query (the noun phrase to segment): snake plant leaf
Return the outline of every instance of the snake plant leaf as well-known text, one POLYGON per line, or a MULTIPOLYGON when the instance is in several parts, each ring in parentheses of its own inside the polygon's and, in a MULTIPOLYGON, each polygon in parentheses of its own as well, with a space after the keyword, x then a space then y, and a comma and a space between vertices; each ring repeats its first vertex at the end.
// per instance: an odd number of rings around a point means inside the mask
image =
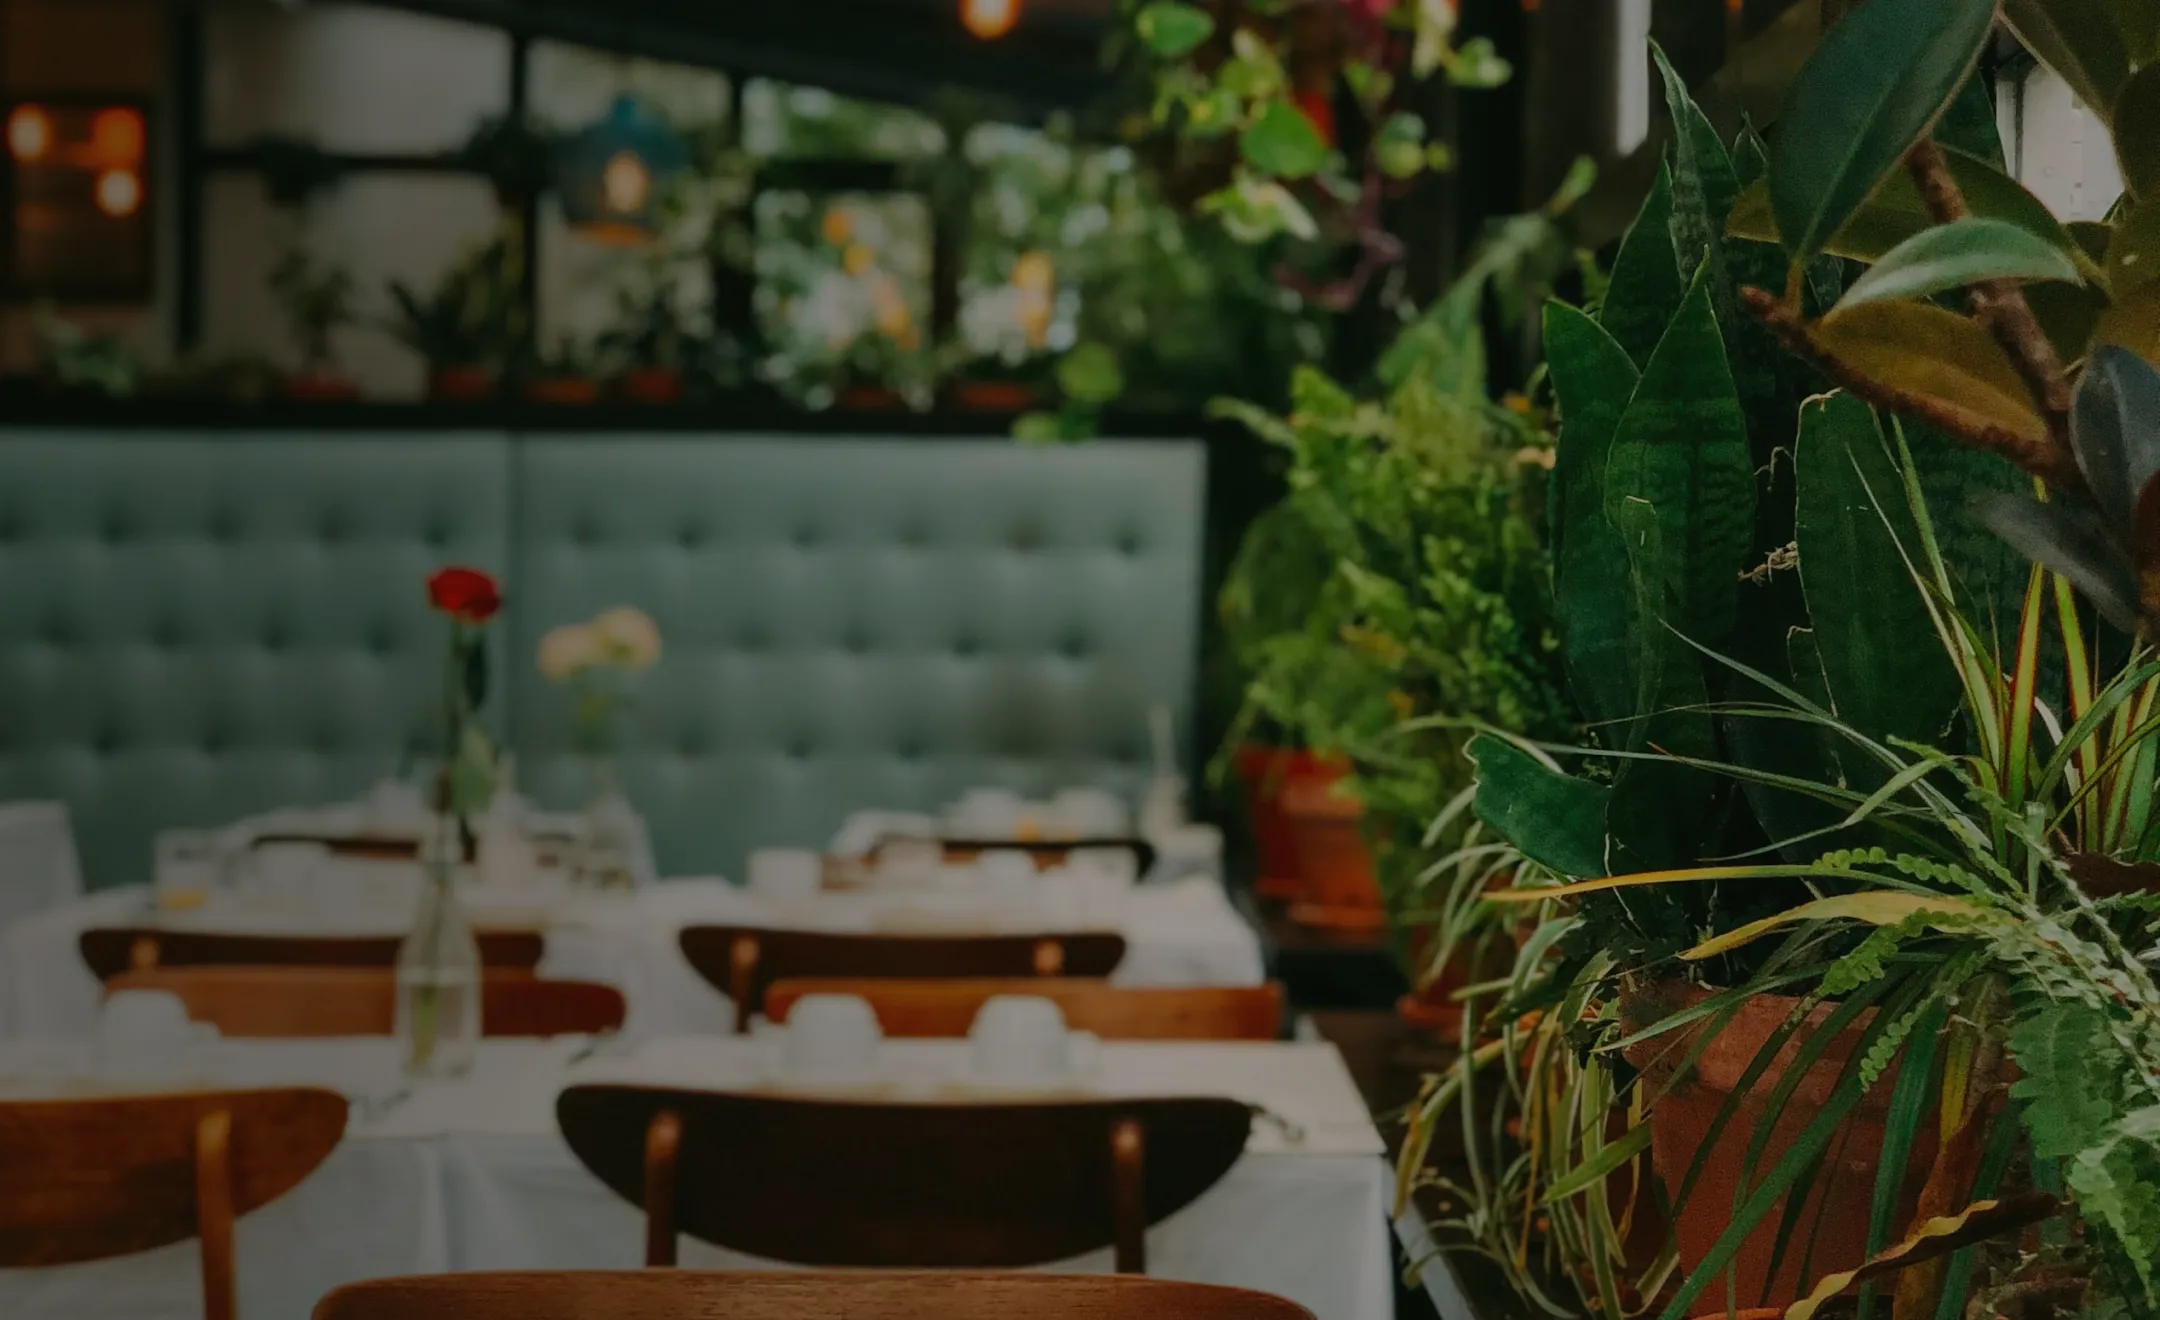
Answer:
POLYGON ((2107 0, 2003 0, 2003 18, 2027 49, 2063 78, 2084 104, 2102 112, 2114 106, 2130 73, 2130 58, 2107 0))
POLYGON ((1788 97, 1769 182, 1772 207, 1791 260, 1802 263, 1824 250, 1911 147, 1932 125, 1971 75, 1997 16, 1995 0, 1869 0, 1833 26, 1804 66, 1788 97))
POLYGON ((1749 118, 1743 114, 1742 124, 1733 144, 1730 154, 1737 182, 1744 189, 1767 177, 1769 166, 1769 151, 1767 143, 1749 118))
POLYGON ((2126 349, 2108 345, 2096 351, 2082 379, 2073 410, 2073 442, 2079 464, 2104 520, 2120 532, 2127 533, 2135 522, 2140 494, 2160 471, 2160 372, 2126 349))
POLYGON ((1660 48, 1653 42, 1650 48, 1664 86, 1668 108, 1675 126, 1671 155, 1672 211, 1672 240, 1679 268, 1692 271, 1708 258, 1716 270, 1721 259, 1715 241, 1740 189, 1726 146, 1660 48))
POLYGON ((1560 431, 1555 453, 1553 543, 1555 618, 1571 688, 1584 713, 1594 723, 1625 720, 1635 714, 1637 689, 1629 641, 1634 631, 1626 551, 1618 533, 1604 515, 1604 483, 1611 441, 1638 383, 1638 371, 1618 342, 1580 309, 1555 301, 1547 305, 1543 321, 1547 360, 1560 412, 1560 431))
POLYGON ((1998 428, 2019 444, 2039 449, 2049 444, 2047 429, 2017 373, 1997 343, 1977 322, 1927 303, 1872 302, 1839 309, 1808 327, 1809 340, 1817 350, 1847 364, 1868 378, 1934 404, 1976 428, 1998 428))
POLYGON ((1989 280, 2077 282, 2079 272, 2067 253, 2009 222, 1974 217, 1930 228, 1890 250, 1851 286, 1839 306, 1850 307, 1870 302, 1924 298, 1989 280))
POLYGON ((1673 188, 1671 168, 1662 165, 1651 191, 1624 238, 1617 254, 1599 322, 1638 365, 1647 363, 1665 329, 1678 309, 1685 292, 1672 238, 1673 188))
POLYGON ((2121 545, 2091 508, 2064 502, 2041 503, 2028 497, 1995 495, 1982 498, 1980 509, 1983 519, 2003 540, 2030 559, 2062 575, 2112 623, 2128 632, 2134 630, 2139 620, 2137 575, 2121 545))
POLYGON ((2142 198, 2160 191, 2160 62, 2139 70, 2125 86, 2114 107, 2112 122, 2118 161, 2124 181, 2133 194, 2142 198))
POLYGON ((1626 535, 1632 526, 1641 532, 1645 512, 1654 522, 1656 537, 1629 536, 1629 557, 1652 588, 1663 592, 1668 610, 1658 634, 1675 629, 1693 641, 1714 650, 1724 645, 1733 628, 1737 580, 1749 566, 1756 498, 1747 427, 1710 300, 1706 262, 1652 356, 1614 436, 1606 470, 1604 505, 1607 518, 1626 535))
POLYGON ((1510 741, 1483 733, 1471 741, 1465 752, 1477 767, 1476 809, 1480 820, 1531 859, 1564 877, 1590 877, 1604 875, 1604 832, 1606 786, 1564 774, 1510 741))
MULTIPOLYGON (((1895 737, 1926 744, 1939 740, 1958 705, 1959 688, 1909 565, 1918 562, 1921 551, 1918 522, 1907 500, 1903 474, 1867 405, 1843 393, 1809 401, 1803 408, 1795 465, 1798 479, 1796 535, 1801 577, 1818 654, 1834 710, 1841 720, 1880 743, 1895 737)), ((1884 781, 1884 767, 1855 765, 1848 771, 1867 774, 1856 787, 1871 790, 1884 781)))

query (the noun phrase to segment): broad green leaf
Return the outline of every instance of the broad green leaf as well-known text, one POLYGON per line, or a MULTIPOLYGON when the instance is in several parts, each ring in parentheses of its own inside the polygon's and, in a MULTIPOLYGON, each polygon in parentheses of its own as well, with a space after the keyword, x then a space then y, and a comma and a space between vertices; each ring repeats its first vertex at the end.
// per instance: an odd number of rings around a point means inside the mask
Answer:
POLYGON ((1823 251, 1951 101, 1972 71, 1991 31, 1996 13, 1995 0, 1870 0, 1833 25, 1803 68, 1790 93, 1772 161, 1771 202, 1791 260, 1802 263, 1823 251))
POLYGON ((1506 739, 1484 734, 1471 741, 1466 752, 1477 768, 1476 810, 1481 820, 1532 860, 1563 876, 1597 876, 1605 871, 1603 826, 1606 787, 1562 774, 1506 739))
POLYGON ((1318 171, 1328 161, 1329 149, 1314 125, 1295 105, 1283 100, 1269 101, 1257 117, 1240 135, 1239 144, 1242 157, 1252 166, 1265 174, 1285 179, 1302 179, 1318 171))
MULTIPOLYGON (((1958 702, 1959 688, 1908 565, 1922 554, 1918 526, 1907 500, 1900 466, 1885 443, 1871 408, 1843 393, 1809 401, 1803 409, 1795 462, 1797 475, 1796 534, 1802 582, 1818 655, 1836 715, 1878 743, 1895 737, 1930 744, 1940 739, 1958 702)), ((1883 782, 1883 769, 1875 765, 1855 787, 1871 790, 1883 782)))
POLYGON ((1684 288, 1672 237, 1672 177, 1669 168, 1661 167, 1650 193, 1626 235, 1616 257, 1599 321, 1637 364, 1647 363, 1664 331, 1680 307, 1684 288))
POLYGON ((1079 402, 1098 405, 1112 401, 1123 391, 1124 381, 1115 352, 1100 343, 1084 342, 1071 349, 1059 362, 1056 369, 1058 384, 1065 394, 1079 402))
POLYGON ((2085 105, 2104 115, 2113 107, 2130 72, 2130 60, 2107 0, 2003 0, 2003 16, 2018 38, 2039 59, 2062 77, 2085 105))
POLYGON ((2092 335, 2092 345, 2114 344, 2128 349, 2149 361, 2160 361, 2160 283, 2154 283, 2138 289, 2127 297, 2119 298, 2100 313, 2092 335))
POLYGON ((1935 138, 1945 149, 1955 149, 1985 162, 1998 170, 2004 168, 2005 162, 1993 97, 1989 90, 1991 72, 1983 69, 1976 71, 1964 84, 1935 126, 1935 138))
POLYGON ((2073 364, 2088 354, 2101 315, 2108 305, 2105 295, 2095 286, 2055 283, 2030 285, 2025 291, 2026 299, 2041 327, 2063 362, 2073 364))
POLYGON ((1895 247, 1852 285, 1839 305, 1847 308, 1870 302, 1922 298, 1993 279, 2078 281, 2077 267, 2061 249, 2006 221, 1970 218, 1928 229, 1895 247))
POLYGON ((1618 533, 1605 518, 1603 491, 1611 441, 1638 382, 1638 372, 1619 342, 1579 309, 1555 301, 1548 304, 1543 318, 1545 350, 1561 417, 1553 481, 1554 521, 1552 534, 1556 623, 1574 696, 1592 722, 1622 721, 1636 713, 1636 686, 1630 661, 1631 604, 1626 553, 1618 533))
MULTIPOLYGON (((2141 197, 2160 192, 2160 62, 2141 69, 2126 85, 2113 110, 2113 134, 2119 164, 2125 183, 2133 194, 2141 197)), ((2160 6, 2153 6, 2154 12, 2160 12, 2160 6)))
POLYGON ((1215 30, 1214 20, 1207 12, 1192 5, 1169 0, 1157 0, 1141 10, 1136 19, 1136 27, 1142 41, 1154 55, 1166 58, 1175 58, 1189 53, 1209 38, 1215 30))
POLYGON ((1420 172, 1426 167, 1425 125, 1421 117, 1411 112, 1398 112, 1387 120, 1376 135, 1373 147, 1374 159, 1384 173, 1393 178, 1407 178, 1420 172))
POLYGON ((1977 322, 1927 303, 1881 302, 1840 309, 1810 326, 1807 334, 1817 349, 1861 372, 1866 378, 1929 401, 1976 428, 1998 428, 2035 448, 2048 443, 2046 427, 2016 371, 1994 339, 1977 322))
MULTIPOLYGON (((1899 244, 1935 226, 1908 175, 1901 171, 1890 175, 1822 249, 1831 255, 1872 263, 1899 244)), ((1974 216, 2009 222, 2066 251, 2078 250, 2077 242, 2046 205, 2009 175, 1977 158, 1946 148, 1943 155, 1974 216)), ((1747 188, 1737 201, 1727 229, 1728 236, 1766 242, 1781 242, 1766 182, 1747 188)))

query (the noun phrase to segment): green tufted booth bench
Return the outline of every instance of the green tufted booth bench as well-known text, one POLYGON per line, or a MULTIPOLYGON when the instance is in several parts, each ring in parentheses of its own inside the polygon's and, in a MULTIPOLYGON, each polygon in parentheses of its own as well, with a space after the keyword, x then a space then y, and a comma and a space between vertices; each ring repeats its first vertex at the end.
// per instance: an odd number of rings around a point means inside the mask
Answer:
POLYGON ((468 562, 501 574, 507 595, 490 716, 519 758, 521 787, 549 806, 576 806, 590 783, 565 694, 538 675, 533 648, 545 630, 621 603, 644 607, 662 626, 667 653, 643 686, 622 766, 666 873, 738 874, 746 850, 769 844, 819 845, 855 807, 933 809, 973 784, 1001 784, 1036 793, 1076 783, 1136 792, 1148 774, 1147 710, 1167 704, 1185 730, 1196 686, 1205 460, 1200 441, 1116 441, 1047 450, 982 439, 711 434, 0 429, 0 799, 55 798, 67 802, 92 886, 146 879, 157 830, 222 823, 271 806, 341 800, 428 757, 442 633, 424 605, 423 578, 439 563, 468 562))

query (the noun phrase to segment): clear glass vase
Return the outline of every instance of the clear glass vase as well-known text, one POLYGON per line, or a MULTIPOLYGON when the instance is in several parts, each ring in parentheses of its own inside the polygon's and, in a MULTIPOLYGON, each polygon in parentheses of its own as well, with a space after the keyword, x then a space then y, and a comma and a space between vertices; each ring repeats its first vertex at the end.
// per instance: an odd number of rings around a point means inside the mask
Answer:
POLYGON ((471 1068, 481 1040, 481 954, 474 934, 456 899, 456 878, 463 859, 460 835, 454 823, 446 820, 432 830, 422 849, 423 882, 414 926, 400 946, 396 966, 396 1036, 405 1073, 414 1077, 455 1077, 471 1068))
POLYGON ((596 768, 596 795, 585 810, 577 871, 579 883, 594 890, 627 891, 638 886, 647 844, 643 819, 623 794, 611 759, 603 759, 596 768))

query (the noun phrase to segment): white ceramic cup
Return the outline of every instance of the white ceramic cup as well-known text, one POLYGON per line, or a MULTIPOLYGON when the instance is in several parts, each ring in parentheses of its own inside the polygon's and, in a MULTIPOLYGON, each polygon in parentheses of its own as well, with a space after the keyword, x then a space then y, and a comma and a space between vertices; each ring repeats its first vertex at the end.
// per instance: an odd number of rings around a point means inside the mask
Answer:
POLYGON ((1057 827, 1068 836, 1082 839, 1118 837, 1130 829, 1130 813, 1124 799, 1107 790, 1089 787, 1073 787, 1058 791, 1052 800, 1051 811, 1057 827))
POLYGON ((783 1054, 784 1067, 790 1076, 809 1081, 862 1081, 875 1073, 881 1029, 869 1002, 860 996, 817 994, 797 999, 788 1015, 783 1054))
POLYGON ((166 990, 118 990, 106 997, 99 1011, 96 1041, 96 1062, 99 1075, 116 1078, 144 1078, 168 1075, 176 1070, 202 1035, 188 1017, 184 1001, 166 990))
POLYGON ((940 876, 943 858, 942 846, 935 840, 919 839, 894 839, 883 846, 877 854, 875 875, 879 883, 903 887, 922 886, 936 883, 940 876))
POLYGON ((813 900, 821 890, 823 873, 823 861, 819 854, 808 850, 771 848, 753 851, 748 858, 748 880, 751 891, 775 902, 793 903, 813 900))
POLYGON ((949 812, 948 828, 959 836, 976 839, 997 839, 1015 837, 1028 810, 1025 798, 1017 791, 1001 788, 975 788, 966 791, 949 812))
POLYGON ((972 1068, 977 1079, 1000 1084, 1043 1085, 1058 1083, 1083 1070, 1092 1063, 1093 1037, 1078 1033, 1069 1033, 1061 1010, 1053 1000, 1036 996, 1004 995, 990 997, 978 1012, 970 1032, 972 1068))

